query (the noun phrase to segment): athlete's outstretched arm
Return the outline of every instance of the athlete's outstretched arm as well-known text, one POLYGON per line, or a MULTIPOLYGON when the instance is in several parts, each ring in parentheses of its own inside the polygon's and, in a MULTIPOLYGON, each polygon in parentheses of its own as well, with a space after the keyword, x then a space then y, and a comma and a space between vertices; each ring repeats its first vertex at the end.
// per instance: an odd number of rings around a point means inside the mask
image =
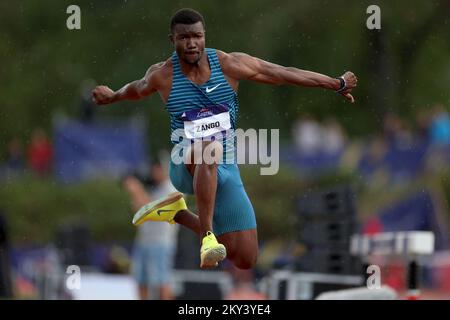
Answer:
POLYGON ((284 85, 288 84, 309 87, 319 87, 338 91, 351 102, 355 102, 350 92, 357 84, 357 77, 351 72, 346 72, 342 77, 344 81, 318 73, 299 69, 294 67, 286 67, 272 63, 263 60, 244 53, 228 53, 220 52, 222 67, 226 75, 237 80, 250 80, 262 83, 277 85, 284 85))
POLYGON ((157 72, 165 62, 161 62, 151 66, 147 71, 143 78, 127 84, 115 92, 108 87, 101 85, 93 89, 92 94, 92 98, 95 103, 99 105, 109 104, 123 100, 136 100, 141 99, 157 91, 159 78, 157 72))

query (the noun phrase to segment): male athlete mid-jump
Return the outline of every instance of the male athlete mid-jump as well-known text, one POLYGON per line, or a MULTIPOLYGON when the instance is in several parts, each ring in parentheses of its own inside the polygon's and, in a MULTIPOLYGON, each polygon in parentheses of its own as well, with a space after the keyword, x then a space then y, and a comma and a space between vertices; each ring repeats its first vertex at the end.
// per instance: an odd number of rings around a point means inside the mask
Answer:
MULTIPOLYGON (((238 107, 237 91, 239 80, 247 80, 274 85, 290 85, 326 88, 337 92, 353 103, 354 99, 350 93, 357 83, 357 77, 350 71, 340 77, 336 78, 317 73, 279 65, 268 62, 244 53, 226 53, 215 49, 205 48, 205 23, 201 14, 191 9, 182 9, 175 13, 170 22, 170 40, 175 49, 171 57, 150 67, 143 78, 132 82, 115 92, 106 86, 98 86, 92 91, 94 101, 99 105, 108 104, 124 100, 137 100, 158 92, 165 105, 170 117, 172 132, 177 131, 190 143, 190 147, 184 156, 186 161, 182 163, 170 160, 170 177, 173 184, 179 192, 195 194, 198 211, 198 216, 187 209, 182 193, 175 193, 165 198, 149 203, 136 213, 132 223, 138 225, 146 221, 164 221, 184 225, 199 235, 201 240, 200 259, 200 268, 213 268, 226 257, 239 268, 246 269, 253 267, 256 262, 258 251, 256 224, 254 210, 243 186, 237 164, 217 161, 234 153, 236 147, 232 136, 222 141, 203 139, 218 130, 232 131, 236 126, 238 107), (214 149, 215 161, 203 161, 197 158, 203 152, 195 152, 198 148, 203 149, 208 147, 214 149)), ((172 134, 172 143, 178 144, 180 138, 172 134)))

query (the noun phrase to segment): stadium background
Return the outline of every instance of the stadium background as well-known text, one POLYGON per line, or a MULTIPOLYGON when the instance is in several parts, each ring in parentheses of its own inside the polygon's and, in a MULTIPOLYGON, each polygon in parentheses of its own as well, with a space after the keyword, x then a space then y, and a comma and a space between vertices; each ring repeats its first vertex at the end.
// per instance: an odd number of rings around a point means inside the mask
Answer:
POLYGON ((0 135, 0 207, 6 221, 15 297, 43 297, 36 281, 28 276, 23 256, 39 261, 40 250, 58 242, 58 233, 69 225, 82 225, 88 230, 90 241, 97 253, 85 259, 100 268, 111 247, 129 249, 135 233, 127 196, 118 186, 117 177, 129 166, 141 167, 143 162, 156 158, 158 150, 170 148, 168 117, 157 94, 146 100, 91 109, 84 95, 93 83, 106 84, 115 89, 143 75, 148 66, 169 56, 173 50, 167 38, 169 17, 180 7, 194 7, 205 16, 207 46, 227 51, 241 51, 277 63, 337 76, 350 69, 359 77, 358 89, 353 93, 358 103, 351 105, 333 93, 322 90, 287 87, 273 87, 244 82, 240 85, 239 94, 241 104, 239 126, 243 128, 280 128, 282 168, 277 176, 260 176, 258 166, 242 166, 243 180, 256 209, 262 249, 258 277, 273 269, 292 265, 299 253, 298 196, 348 184, 355 193, 354 201, 359 230, 367 231, 420 229, 433 231, 438 235, 439 256, 427 260, 430 265, 425 283, 434 293, 450 291, 449 261, 447 257, 449 217, 448 201, 450 197, 449 169, 450 126, 447 112, 450 107, 450 93, 447 89, 450 78, 450 32, 449 23, 450 1, 343 2, 323 1, 288 1, 278 4, 268 1, 228 1, 225 6, 216 1, 166 2, 135 1, 78 1, 81 11, 81 30, 66 29, 67 9, 71 1, 26 1, 0 4, 0 54, 2 61, 0 135), (89 141, 89 133, 97 139, 81 146, 91 149, 89 161, 109 167, 101 176, 83 173, 69 177, 70 169, 61 169, 61 161, 71 161, 62 137, 70 135, 79 143, 89 141), (36 173, 27 162, 27 149, 37 128, 43 128, 51 142, 53 154, 50 172, 36 173), (310 155, 301 149, 304 145, 298 134, 302 120, 321 132, 329 129, 342 137, 339 148, 329 151, 323 141, 316 141, 310 155), (371 3, 381 6, 382 30, 368 30, 366 9, 371 3), (116 149, 119 139, 123 145, 139 136, 143 144, 133 146, 136 158, 113 160, 122 153, 116 149), (429 209, 405 217, 400 215, 411 202, 413 208, 424 206, 429 209), (93 131, 85 131, 76 126, 87 121, 93 131), (23 166, 15 167, 15 155, 23 159, 23 166), (98 147, 111 154, 98 155, 98 147))

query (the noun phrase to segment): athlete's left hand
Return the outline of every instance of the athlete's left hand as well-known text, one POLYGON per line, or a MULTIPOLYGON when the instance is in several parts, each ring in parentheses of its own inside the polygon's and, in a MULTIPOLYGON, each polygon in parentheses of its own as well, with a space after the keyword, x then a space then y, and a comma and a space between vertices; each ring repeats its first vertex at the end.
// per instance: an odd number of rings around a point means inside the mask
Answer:
POLYGON ((339 93, 344 96, 349 102, 354 103, 355 101, 354 97, 350 93, 354 87, 355 88, 357 85, 357 78, 352 72, 348 71, 341 76, 344 78, 346 85, 346 89, 343 91, 339 93))

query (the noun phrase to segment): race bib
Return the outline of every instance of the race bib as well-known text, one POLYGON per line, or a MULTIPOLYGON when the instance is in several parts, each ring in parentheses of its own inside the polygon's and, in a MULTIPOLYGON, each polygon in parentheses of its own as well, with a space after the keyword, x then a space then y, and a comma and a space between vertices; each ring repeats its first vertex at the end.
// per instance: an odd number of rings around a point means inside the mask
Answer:
POLYGON ((191 110, 184 113, 181 118, 184 122, 184 130, 187 138, 192 139, 199 139, 211 136, 224 131, 231 129, 230 116, 228 106, 221 104, 222 105, 217 105, 194 110, 191 110))

